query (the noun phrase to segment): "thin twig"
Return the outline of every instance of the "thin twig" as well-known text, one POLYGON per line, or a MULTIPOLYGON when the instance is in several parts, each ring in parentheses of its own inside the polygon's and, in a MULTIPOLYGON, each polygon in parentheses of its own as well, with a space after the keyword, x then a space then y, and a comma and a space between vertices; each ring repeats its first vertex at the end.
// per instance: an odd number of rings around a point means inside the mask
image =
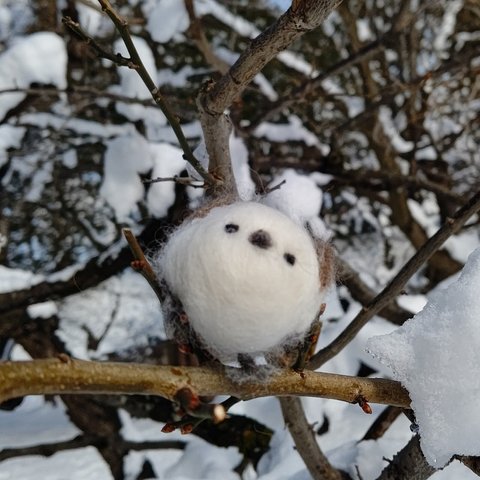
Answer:
POLYGON ((309 368, 316 369, 335 356, 352 341, 363 326, 391 302, 403 289, 408 281, 421 267, 443 244, 449 237, 458 232, 471 216, 480 211, 480 192, 478 192, 461 208, 450 218, 443 225, 416 253, 381 292, 367 305, 363 307, 359 313, 338 337, 312 357, 309 364, 309 368))
POLYGON ((183 0, 189 17, 190 23, 190 27, 188 31, 197 46, 198 50, 201 52, 206 62, 216 70, 223 74, 227 72, 230 66, 230 65, 217 56, 214 52, 205 34, 200 21, 196 14, 193 0, 183 0))
POLYGON ((0 402, 13 398, 29 395, 61 394, 74 393, 158 395, 174 401, 179 390, 186 387, 199 396, 229 395, 244 400, 266 396, 308 396, 334 399, 355 404, 360 396, 373 403, 388 404, 409 408, 410 399, 407 391, 399 382, 380 378, 364 378, 308 371, 301 374, 288 370, 283 370, 265 381, 247 381, 239 383, 233 382, 223 370, 195 367, 160 366, 132 363, 98 362, 70 359, 62 357, 29 361, 0 363, 0 402))
POLYGON ((114 24, 122 38, 137 72, 150 92, 153 98, 164 114, 171 126, 175 134, 184 153, 184 157, 195 169, 207 183, 211 184, 215 182, 215 178, 207 172, 196 158, 190 148, 176 116, 151 77, 144 65, 133 42, 128 26, 128 22, 119 15, 113 8, 108 0, 98 0, 103 11, 107 14, 114 24))
POLYGON ((176 176, 172 177, 159 177, 152 179, 143 179, 141 183, 148 184, 164 182, 173 182, 182 185, 189 186, 193 188, 205 188, 205 184, 199 183, 198 184, 198 180, 192 177, 182 177, 176 176))
POLYGON ((318 97, 318 90, 322 88, 322 83, 331 76, 342 73, 345 70, 361 62, 369 59, 385 48, 381 40, 375 40, 358 51, 346 58, 341 60, 314 78, 305 81, 299 86, 282 96, 279 100, 273 101, 251 123, 246 130, 251 131, 255 130, 259 124, 271 118, 285 109, 300 102, 307 102, 310 97, 318 97))
POLYGON ((152 267, 146 258, 133 232, 128 228, 124 228, 122 231, 124 236, 128 243, 135 260, 132 264, 132 268, 138 271, 146 279, 150 286, 157 296, 161 303, 165 297, 165 293, 158 281, 157 277, 152 267))
POLYGON ((134 44, 128 28, 128 22, 120 16, 113 8, 108 0, 98 0, 103 11, 107 14, 114 24, 120 34, 130 56, 130 59, 119 54, 112 54, 104 49, 91 37, 86 32, 82 30, 79 24, 68 17, 63 18, 63 22, 83 40, 88 44, 93 47, 98 56, 109 59, 116 64, 122 66, 126 66, 136 71, 139 75, 148 89, 155 103, 159 106, 173 130, 184 153, 184 157, 201 176, 206 182, 210 184, 215 182, 215 178, 208 173, 194 155, 184 135, 177 117, 149 74, 142 61, 134 44))
POLYGON ((157 108, 153 100, 149 98, 147 99, 136 98, 98 89, 93 87, 82 86, 70 86, 64 89, 49 87, 36 88, 32 87, 26 88, 21 88, 17 87, 4 89, 0 90, 0 95, 12 93, 24 93, 28 95, 45 96, 56 96, 63 94, 89 95, 96 98, 100 97, 131 104, 138 104, 157 108))
MULTIPOLYGON (((369 287, 361 278, 359 274, 344 260, 340 257, 336 258, 337 274, 340 283, 346 286, 352 297, 355 300, 364 306, 370 303, 376 297, 374 290, 369 287)), ((404 309, 394 302, 392 302, 384 307, 379 313, 380 316, 397 325, 402 325, 405 321, 413 316, 413 313, 404 309)))
POLYGON ((375 421, 374 421, 365 434, 362 439, 362 441, 369 440, 376 440, 382 437, 387 430, 403 411, 401 408, 389 406, 382 411, 375 421))
POLYGON ((393 188, 406 187, 418 190, 422 189, 432 192, 439 197, 447 199, 453 202, 457 205, 462 205, 464 200, 463 196, 454 192, 445 186, 427 179, 423 179, 416 176, 381 170, 354 169, 347 171, 339 172, 338 170, 329 172, 326 168, 324 173, 331 173, 338 183, 356 186, 364 186, 373 190, 387 191, 393 188))
POLYGON ((227 418, 226 413, 233 406, 241 401, 241 399, 231 396, 219 404, 215 405, 204 404, 203 408, 204 412, 206 406, 207 408, 208 415, 195 414, 188 413, 180 420, 176 422, 167 423, 163 429, 164 432, 168 433, 178 429, 182 430, 183 433, 189 433, 197 428, 204 420, 208 419, 213 420, 214 423, 218 423, 227 418), (212 406, 215 410, 212 413, 212 406), (188 432, 184 431, 187 427, 188 432))
POLYGON ((107 59, 118 65, 122 66, 126 66, 130 68, 134 68, 134 64, 133 64, 131 59, 125 57, 118 53, 114 54, 110 52, 105 49, 92 37, 87 34, 81 27, 79 23, 67 16, 62 18, 62 22, 83 41, 93 49, 99 57, 107 59))
POLYGON ((277 190, 280 190, 282 186, 286 184, 287 182, 286 180, 282 180, 282 181, 278 183, 271 187, 267 187, 265 190, 264 194, 267 195, 277 190))

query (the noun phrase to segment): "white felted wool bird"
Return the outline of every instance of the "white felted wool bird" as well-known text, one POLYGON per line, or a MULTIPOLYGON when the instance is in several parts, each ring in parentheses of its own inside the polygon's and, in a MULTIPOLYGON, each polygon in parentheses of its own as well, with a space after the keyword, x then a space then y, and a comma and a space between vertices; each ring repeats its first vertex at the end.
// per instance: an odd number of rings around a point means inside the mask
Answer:
POLYGON ((229 205, 211 208, 203 217, 195 217, 185 222, 173 233, 153 263, 158 275, 169 293, 162 306, 168 335, 179 343, 198 347, 223 363, 228 363, 263 356, 270 359, 302 343, 319 314, 324 296, 333 276, 331 249, 324 243, 316 243, 306 230, 278 211, 259 203, 249 202, 238 202, 229 205))

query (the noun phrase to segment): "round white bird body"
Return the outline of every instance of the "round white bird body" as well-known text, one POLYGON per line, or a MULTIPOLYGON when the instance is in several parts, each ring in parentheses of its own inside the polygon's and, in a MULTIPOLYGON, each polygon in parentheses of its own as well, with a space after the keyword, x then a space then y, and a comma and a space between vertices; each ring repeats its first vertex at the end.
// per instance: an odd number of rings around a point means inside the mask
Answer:
POLYGON ((155 262, 158 273, 175 301, 166 301, 163 306, 167 332, 175 337, 175 326, 167 324, 173 313, 193 330, 202 347, 219 360, 225 363, 237 360, 238 356, 246 354, 252 356, 265 354, 286 343, 301 340, 318 315, 326 289, 321 280, 321 263, 314 241, 306 230, 278 211, 259 203, 249 202, 239 202, 211 209, 206 216, 194 218, 181 225, 171 236, 155 262))

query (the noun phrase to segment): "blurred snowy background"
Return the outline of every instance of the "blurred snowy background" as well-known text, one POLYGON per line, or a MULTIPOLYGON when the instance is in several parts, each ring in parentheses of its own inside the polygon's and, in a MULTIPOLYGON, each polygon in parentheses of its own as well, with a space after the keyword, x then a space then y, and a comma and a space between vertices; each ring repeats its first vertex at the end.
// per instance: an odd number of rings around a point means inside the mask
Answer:
MULTIPOLYGON (((172 346, 165 344, 160 309, 145 280, 128 268, 131 257, 121 237, 121 227, 132 227, 147 250, 154 251, 201 191, 169 182, 146 185, 141 179, 180 175, 187 170, 174 134, 135 72, 97 58, 94 51, 62 27, 61 16, 70 16, 107 49, 123 53, 122 43, 108 18, 90 0, 0 0, 0 351, 3 359, 43 358, 65 352, 79 358, 172 363, 179 360, 172 346)), ((411 0, 346 0, 315 32, 308 33, 264 69, 229 110, 234 127, 231 144, 236 179, 244 199, 286 179, 286 184, 270 195, 270 203, 300 221, 308 221, 316 232, 329 235, 342 260, 359 274, 343 279, 328 299, 320 345, 325 346, 350 322, 366 300, 365 291, 379 292, 409 258, 480 186, 480 12, 477 0, 440 0, 434 3, 411 0)), ((310 478, 284 425, 278 401, 270 397, 240 403, 231 410, 232 418, 218 426, 205 423, 194 435, 161 434, 162 423, 171 419, 172 409, 167 401, 148 397, 32 397, 0 405, 0 479, 224 479, 301 480, 310 478)), ((114 4, 129 21, 142 60, 172 106, 193 149, 201 143, 201 131, 194 100, 203 81, 219 74, 201 55, 182 0, 122 0, 114 4)), ((385 407, 372 404, 373 416, 365 415, 358 406, 305 397, 302 403, 319 443, 331 462, 354 478, 374 479, 412 436, 408 419, 400 414, 383 436, 371 439, 366 432, 385 407)), ((393 375, 365 350, 368 337, 389 333, 425 306, 427 299, 456 279, 468 256, 480 245, 480 223, 477 215, 417 273, 395 305, 371 321, 342 353, 322 367, 324 371, 363 376, 393 375)), ((251 39, 276 19, 290 2, 194 0, 195 10, 218 64, 232 64, 251 39)), ((456 460, 430 477, 437 480, 478 478, 472 471, 456 460)))

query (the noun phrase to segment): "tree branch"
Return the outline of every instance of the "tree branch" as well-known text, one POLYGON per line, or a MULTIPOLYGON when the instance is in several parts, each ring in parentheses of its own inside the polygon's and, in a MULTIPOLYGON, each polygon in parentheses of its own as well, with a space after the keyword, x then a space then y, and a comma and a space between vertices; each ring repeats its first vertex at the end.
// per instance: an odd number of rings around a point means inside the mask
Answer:
POLYGON ((388 406, 382 411, 373 423, 369 428, 363 437, 361 441, 370 440, 376 440, 382 437, 384 434, 403 411, 401 408, 397 407, 388 406))
POLYGON ((109 60, 114 63, 121 66, 125 66, 131 68, 135 68, 135 66, 130 58, 125 57, 118 53, 114 54, 104 49, 95 39, 91 37, 81 28, 80 24, 68 16, 62 18, 63 24, 67 27, 73 32, 83 41, 94 50, 98 57, 104 58, 109 60))
POLYGON ((125 238, 135 259, 131 264, 132 268, 138 271, 145 278, 156 295, 159 301, 162 302, 165 300, 165 294, 164 290, 158 281, 158 279, 151 265, 147 259, 135 236, 130 228, 123 228, 122 231, 125 238))
POLYGON ((458 232, 471 216, 480 211, 480 192, 478 192, 461 208, 450 218, 443 225, 416 253, 404 266, 383 290, 368 305, 363 307, 359 313, 338 337, 312 357, 309 364, 309 368, 316 369, 335 356, 350 343, 363 326, 391 302, 402 290, 408 281, 421 267, 443 244, 449 237, 458 232))
POLYGON ((377 480, 396 480, 400 479, 419 480, 425 480, 435 473, 435 468, 430 466, 423 455, 420 447, 419 436, 415 435, 400 452, 397 453, 389 464, 381 473, 377 480))
POLYGON ((314 431, 307 421, 300 398, 290 397, 279 398, 285 422, 296 445, 298 451, 314 480, 341 480, 342 476, 340 472, 333 467, 321 450, 316 440, 314 431))
MULTIPOLYGON (((331 173, 339 183, 343 183, 349 185, 358 185, 380 191, 387 191, 395 188, 406 187, 416 190, 421 189, 432 192, 438 196, 449 200, 453 202, 457 205, 462 205, 464 201, 463 196, 440 184, 427 179, 423 179, 413 175, 406 175, 384 170, 371 170, 359 168, 361 169, 345 170, 341 172, 337 170, 330 171, 331 173)), ((329 169, 325 169, 325 173, 329 173, 329 169)))
POLYGON ((253 40, 226 74, 222 76, 218 82, 209 82, 200 92, 197 101, 206 147, 209 157, 209 172, 221 181, 221 185, 211 194, 236 193, 235 181, 232 170, 229 148, 230 123, 224 112, 262 69, 271 60, 295 40, 305 33, 317 27, 341 1, 339 0, 294 0, 289 10, 284 14, 272 25, 253 40))
MULTIPOLYGON (((0 461, 21 456, 34 455, 39 455, 47 457, 55 454, 60 451, 75 449, 91 446, 99 446, 103 439, 85 434, 66 441, 16 448, 11 448, 0 450, 0 461)), ((120 442, 119 447, 126 452, 132 450, 137 451, 151 449, 184 449, 187 442, 178 441, 154 441, 136 442, 124 440, 120 442)))
POLYGON ((248 381, 236 384, 223 371, 197 367, 158 366, 130 363, 97 362, 69 359, 61 359, 55 358, 21 362, 8 362, 0 363, 0 401, 27 395, 80 393, 111 394, 146 394, 158 395, 174 401, 180 389, 189 388, 198 396, 230 395, 245 400, 265 396, 309 396, 334 399, 351 403, 356 403, 360 397, 374 403, 388 404, 408 408, 410 404, 408 392, 396 381, 377 378, 363 378, 324 373, 305 371, 304 376, 292 371, 283 371, 263 383, 248 381))
POLYGON ((225 74, 229 68, 229 64, 224 61, 215 54, 205 34, 200 21, 196 14, 193 0, 184 0, 185 7, 189 16, 190 24, 188 31, 195 43, 198 49, 202 54, 206 62, 216 70, 222 74, 225 74))
MULTIPOLYGON (((100 255, 91 259, 84 267, 65 279, 61 272, 51 275, 60 279, 53 281, 44 281, 25 289, 0 294, 0 316, 20 308, 25 308, 30 305, 49 300, 55 300, 79 292, 96 285, 102 281, 122 271, 130 264, 131 256, 129 248, 125 247, 120 252, 116 252, 110 256, 100 255)), ((145 228, 139 237, 140 243, 147 244, 152 240, 162 241, 166 232, 162 226, 171 224, 172 219, 163 221, 152 220, 145 228)))
MULTIPOLYGON (((340 74, 347 69, 360 63, 367 61, 374 56, 383 51, 390 45, 395 42, 398 34, 401 30, 407 28, 416 17, 409 9, 409 2, 404 2, 393 20, 391 29, 375 40, 365 45, 338 62, 317 75, 316 77, 305 81, 278 100, 270 104, 251 124, 248 129, 250 131, 255 128, 262 122, 270 118, 277 113, 290 106, 300 102, 305 102, 312 94, 318 96, 318 92, 322 87, 322 82, 331 76, 340 74)), ((424 10, 422 5, 419 10, 424 10)))
POLYGON ((185 137, 177 117, 146 69, 139 55, 129 31, 128 22, 115 11, 108 0, 98 0, 103 11, 109 16, 119 33, 131 58, 124 57, 119 54, 112 54, 104 49, 91 37, 84 31, 78 23, 67 17, 63 18, 63 22, 83 40, 88 44, 93 47, 98 56, 108 59, 118 65, 127 67, 135 70, 141 78, 145 85, 148 89, 155 103, 159 106, 173 130, 184 153, 184 157, 207 183, 211 184, 215 182, 215 178, 208 173, 194 155, 185 137))
MULTIPOLYGON (((374 291, 362 281, 359 274, 348 264, 342 258, 337 258, 338 277, 341 284, 344 284, 347 288, 352 296, 352 298, 364 306, 370 303, 376 296, 374 291)), ((402 325, 405 321, 413 316, 413 313, 404 309, 397 304, 393 302, 385 306, 379 313, 380 316, 397 325, 402 325)))
POLYGON ((210 115, 219 116, 229 107, 236 96, 241 93, 263 67, 279 53, 284 50, 295 40, 307 32, 319 26, 341 1, 339 0, 294 0, 291 7, 271 26, 254 39, 227 73, 214 86, 206 95, 203 100, 203 106, 210 115))
POLYGON ((11 93, 24 93, 28 95, 45 96, 57 96, 63 93, 68 94, 84 95, 85 96, 89 95, 96 99, 100 97, 129 104, 137 104, 156 108, 156 105, 152 99, 144 99, 127 96, 95 88, 95 87, 82 86, 70 86, 64 89, 53 87, 43 87, 39 88, 35 87, 24 88, 16 87, 8 88, 0 90, 0 95, 11 93))

